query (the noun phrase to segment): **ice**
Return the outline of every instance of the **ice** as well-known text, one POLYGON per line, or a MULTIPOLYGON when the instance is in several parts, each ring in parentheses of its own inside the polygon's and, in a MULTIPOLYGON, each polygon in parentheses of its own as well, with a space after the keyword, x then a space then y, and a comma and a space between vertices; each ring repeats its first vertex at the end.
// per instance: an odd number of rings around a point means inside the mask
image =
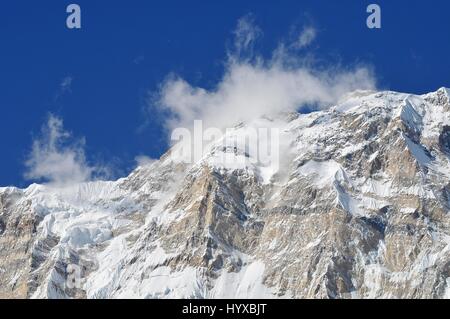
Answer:
POLYGON ((343 173, 341 166, 336 162, 332 160, 320 162, 312 160, 313 161, 309 161, 301 167, 300 166, 299 172, 301 175, 312 178, 313 183, 319 188, 323 188, 328 186, 332 186, 333 183, 339 176, 343 177, 345 173, 343 173))
POLYGON ((405 136, 404 137, 405 139, 409 150, 420 165, 424 167, 428 167, 432 161, 432 159, 428 153, 427 153, 423 147, 412 141, 409 137, 405 136))
POLYGON ((275 298, 274 292, 263 284, 265 264, 260 261, 254 261, 236 273, 232 273, 224 271, 222 273, 216 281, 214 287, 209 295, 210 298, 223 299, 234 299, 247 298, 262 299, 275 298))

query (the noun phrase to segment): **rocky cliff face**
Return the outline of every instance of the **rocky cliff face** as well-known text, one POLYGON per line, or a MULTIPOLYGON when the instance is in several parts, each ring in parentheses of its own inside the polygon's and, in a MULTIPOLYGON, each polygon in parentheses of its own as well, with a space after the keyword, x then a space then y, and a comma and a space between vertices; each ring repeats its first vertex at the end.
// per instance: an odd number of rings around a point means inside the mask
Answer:
MULTIPOLYGON (((180 162, 173 149, 155 163, 140 167, 127 177, 114 182, 93 182, 65 187, 33 185, 26 189, 0 188, 0 297, 5 298, 278 298, 450 298, 450 90, 441 89, 436 92, 420 96, 390 92, 356 92, 328 110, 307 114, 286 114, 277 119, 260 119, 258 125, 275 125, 282 129, 283 149, 280 171, 258 163, 231 167, 217 164, 214 158, 218 152, 230 152, 229 148, 211 147, 202 160, 190 165, 180 162)), ((235 156, 252 156, 235 147, 231 153, 235 156)), ((236 128, 236 133, 253 123, 246 123, 236 128)))

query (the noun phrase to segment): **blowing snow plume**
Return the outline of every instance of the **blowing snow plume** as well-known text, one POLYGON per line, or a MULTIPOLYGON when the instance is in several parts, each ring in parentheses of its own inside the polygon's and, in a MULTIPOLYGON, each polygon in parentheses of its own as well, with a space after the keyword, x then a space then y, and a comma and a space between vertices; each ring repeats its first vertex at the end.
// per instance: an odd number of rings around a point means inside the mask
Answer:
POLYGON ((63 129, 63 120, 53 115, 49 115, 46 125, 42 126, 42 132, 41 136, 33 141, 32 149, 25 163, 27 170, 24 177, 30 180, 42 180, 51 184, 55 184, 59 186, 88 181, 93 175, 95 168, 89 166, 86 161, 84 149, 85 143, 84 139, 77 140, 71 143, 72 135, 63 129))
MULTIPOLYGON (((161 111, 168 111, 170 115, 166 123, 168 130, 180 127, 192 128, 194 120, 203 120, 205 126, 223 128, 232 126, 242 121, 246 121, 263 116, 269 116, 283 112, 296 111, 306 105, 313 105, 321 109, 329 107, 347 93, 357 90, 374 90, 376 81, 369 67, 344 68, 335 66, 319 67, 286 48, 292 48, 296 46, 283 44, 274 50, 272 58, 268 59, 253 54, 254 44, 262 32, 254 25, 252 16, 247 16, 239 20, 235 36, 234 49, 228 54, 223 77, 212 90, 193 86, 179 76, 171 76, 164 82, 158 95, 157 105, 161 111)), ((308 45, 315 37, 308 36, 308 45)))

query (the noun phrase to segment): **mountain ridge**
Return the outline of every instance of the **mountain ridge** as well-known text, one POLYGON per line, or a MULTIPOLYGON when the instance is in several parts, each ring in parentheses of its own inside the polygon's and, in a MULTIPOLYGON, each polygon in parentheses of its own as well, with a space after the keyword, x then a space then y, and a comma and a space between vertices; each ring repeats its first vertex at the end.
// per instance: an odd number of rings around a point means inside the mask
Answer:
MULTIPOLYGON (((251 127, 278 127, 281 132, 282 148, 279 169, 257 160, 230 166, 217 161, 216 155, 231 149, 212 144, 199 162, 188 164, 181 161, 173 147, 157 162, 136 168, 129 176, 115 181, 97 181, 62 187, 35 184, 25 189, 10 187, 0 189, 0 297, 53 298, 410 298, 450 298, 450 89, 441 88, 435 92, 420 95, 392 92, 355 92, 327 110, 304 114, 293 113, 281 118, 256 119, 234 129, 237 135, 251 127), (70 265, 79 266, 80 274, 77 288, 68 284, 70 265)), ((231 150, 232 157, 253 157, 245 150, 238 147, 231 150)))

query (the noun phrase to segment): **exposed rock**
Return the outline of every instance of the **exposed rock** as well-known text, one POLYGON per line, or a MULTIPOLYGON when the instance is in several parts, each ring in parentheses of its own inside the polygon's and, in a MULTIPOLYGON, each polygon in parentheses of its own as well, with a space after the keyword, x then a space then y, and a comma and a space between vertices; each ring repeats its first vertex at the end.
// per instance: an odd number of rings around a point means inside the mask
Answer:
MULTIPOLYGON (((199 163, 183 164, 172 150, 155 163, 138 168, 127 177, 114 182, 90 182, 60 189, 47 185, 33 185, 26 189, 0 188, 0 298, 230 298, 450 298, 450 107, 448 89, 441 89, 436 92, 420 96, 389 92, 360 92, 328 110, 306 114, 282 114, 280 124, 288 150, 283 150, 279 172, 266 165, 251 163, 230 167, 216 163, 215 158, 221 151, 251 159, 252 154, 238 147, 213 147, 199 163), (73 286, 72 266, 80 270, 73 286)), ((253 124, 241 123, 236 132, 253 124)))

